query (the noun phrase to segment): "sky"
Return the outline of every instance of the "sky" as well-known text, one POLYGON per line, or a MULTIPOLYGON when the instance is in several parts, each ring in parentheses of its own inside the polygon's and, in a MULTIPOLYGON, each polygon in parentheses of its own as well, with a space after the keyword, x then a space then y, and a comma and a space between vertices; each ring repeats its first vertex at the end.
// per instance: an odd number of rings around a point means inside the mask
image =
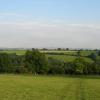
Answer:
POLYGON ((0 3, 0 47, 19 48, 31 48, 36 47, 34 48, 53 47, 72 48, 100 48, 100 44, 99 46, 100 40, 100 0, 1 0, 0 3))

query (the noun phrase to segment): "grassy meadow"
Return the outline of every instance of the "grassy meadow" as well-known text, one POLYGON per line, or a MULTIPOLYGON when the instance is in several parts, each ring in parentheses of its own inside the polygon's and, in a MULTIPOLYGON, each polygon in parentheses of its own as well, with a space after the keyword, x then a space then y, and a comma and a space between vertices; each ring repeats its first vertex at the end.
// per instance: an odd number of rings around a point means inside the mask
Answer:
MULTIPOLYGON (((48 55, 47 53, 46 57, 49 58, 47 57, 52 57, 52 58, 62 61, 66 61, 64 62, 68 61, 66 62, 71 62, 77 58, 76 56, 72 56, 62 55, 48 55)), ((83 57, 81 58, 84 58, 86 62, 93 62, 93 60, 89 58, 83 57)))
MULTIPOLYGON (((0 77, 0 100, 100 100, 100 77, 98 76, 72 76, 41 76, 35 75, 37 76, 27 75, 15 75, 5 74, 1 74, 0 77)), ((45 54, 47 58, 50 57, 55 58, 53 59, 61 60, 67 62, 71 62, 77 58, 77 56, 73 56, 77 54, 77 51, 47 51, 50 52, 58 52, 58 54, 55 55, 51 54, 45 54), (59 55, 59 53, 65 53, 67 55, 59 55)), ((81 54, 85 61, 89 62, 93 62, 93 60, 89 58, 85 57, 87 56, 91 53, 96 51, 82 51, 81 54)), ((26 51, 24 50, 9 50, 5 51, 0 51, 0 52, 15 53, 18 55, 24 55, 26 51)), ((46 51, 40 51, 43 53, 48 52, 46 51)))
MULTIPOLYGON (((52 52, 52 53, 58 53, 58 55, 50 55, 50 54, 46 54, 46 56, 48 58, 48 57, 51 57, 58 60, 61 60, 61 61, 67 61, 67 62, 71 62, 74 60, 78 57, 74 56, 74 55, 77 55, 77 51, 71 51, 69 50, 69 51, 53 51, 53 50, 50 50, 50 51, 39 51, 43 53, 49 53, 52 52), (59 53, 64 53, 65 55, 59 55, 59 53), (73 56, 72 56, 73 55, 73 56)), ((89 54, 91 54, 91 53, 95 53, 95 51, 81 51, 81 54, 85 60, 85 61, 87 61, 87 62, 93 62, 93 60, 89 58, 83 56, 88 56, 89 54)), ((0 52, 6 52, 6 53, 16 53, 17 55, 24 55, 26 51, 26 50, 4 50, 4 51, 0 51, 0 52)))
POLYGON ((2 50, 1 52, 0 50, 1 54, 2 52, 11 53, 16 53, 18 55, 24 55, 26 51, 27 50, 2 50))
MULTIPOLYGON (((57 50, 53 51, 55 50, 50 50, 46 51, 40 50, 40 52, 45 53, 50 52, 48 53, 52 52, 55 53, 59 53, 70 54, 68 55, 72 54, 76 54, 77 51, 69 51, 71 50, 67 51, 59 51, 57 50)), ((24 55, 26 51, 27 50, 1 50, 0 52, 12 53, 16 53, 18 55, 24 55)))
POLYGON ((77 77, 59 76, 38 76, 20 75, 0 75, 0 100, 100 100, 100 77, 77 77))

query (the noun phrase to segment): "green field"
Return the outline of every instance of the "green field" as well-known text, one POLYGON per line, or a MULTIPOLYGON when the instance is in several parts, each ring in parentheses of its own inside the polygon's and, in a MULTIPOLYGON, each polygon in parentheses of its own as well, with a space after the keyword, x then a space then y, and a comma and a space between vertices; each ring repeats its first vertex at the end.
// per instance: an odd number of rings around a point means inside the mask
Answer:
POLYGON ((12 53, 16 53, 18 55, 24 55, 26 51, 27 50, 3 50, 5 51, 0 51, 1 52, 12 53))
POLYGON ((47 53, 63 53, 67 55, 76 55, 77 53, 77 51, 70 51, 72 50, 66 51, 62 51, 54 50, 56 51, 50 50, 46 51, 42 51, 40 52, 47 53))
MULTIPOLYGON (((4 51, 0 51, 1 52, 11 53, 15 53, 19 55, 24 55, 26 51, 27 50, 2 50, 4 51)), ((54 51, 50 50, 52 51, 40 51, 40 52, 45 53, 49 52, 48 53, 52 52, 55 53, 59 53, 70 54, 68 55, 72 54, 76 54, 76 51, 54 51)))
MULTIPOLYGON (((49 58, 47 57, 52 57, 53 58, 61 61, 70 62, 74 61, 77 57, 76 56, 72 56, 62 55, 51 55, 47 54, 46 57, 49 58)), ((91 62, 89 63, 93 62, 93 60, 89 58, 83 57, 81 58, 85 58, 83 59, 87 62, 91 62)))
POLYGON ((50 55, 48 54, 45 56, 50 57, 51 57, 58 60, 71 62, 72 61, 76 59, 78 57, 73 56, 61 55, 50 55))
MULTIPOLYGON (((59 55, 54 55, 46 54, 47 59, 49 57, 51 57, 58 60, 69 62, 71 62, 77 58, 76 56, 72 56, 72 55, 76 55, 77 53, 77 51, 54 51, 50 50, 52 51, 41 51, 39 52, 45 53, 49 52, 50 54, 50 52, 57 53, 63 53, 67 55, 61 55, 57 54, 59 55)), ((1 52, 12 53, 16 53, 18 55, 24 55, 26 51, 27 50, 7 50, 5 51, 0 51, 1 52)), ((96 52, 94 51, 81 51, 81 54, 82 56, 86 56, 92 53, 92 52, 96 52)), ((84 58, 86 62, 93 62, 93 60, 89 59, 91 58, 83 57, 84 58)))
POLYGON ((99 77, 81 77, 77 77, 59 76, 35 76, 13 75, 0 75, 0 100, 100 100, 100 81, 99 77))
MULTIPOLYGON (((71 50, 67 51, 58 51, 54 50, 56 51, 49 50, 51 51, 41 51, 39 52, 46 53, 63 53, 69 55, 76 55, 77 53, 77 51, 69 51, 71 50)), ((27 50, 3 50, 5 51, 0 51, 1 52, 14 53, 18 54, 19 55, 24 55, 26 51, 27 50)), ((81 55, 83 56, 87 56, 92 53, 96 53, 98 51, 81 51, 81 55)))

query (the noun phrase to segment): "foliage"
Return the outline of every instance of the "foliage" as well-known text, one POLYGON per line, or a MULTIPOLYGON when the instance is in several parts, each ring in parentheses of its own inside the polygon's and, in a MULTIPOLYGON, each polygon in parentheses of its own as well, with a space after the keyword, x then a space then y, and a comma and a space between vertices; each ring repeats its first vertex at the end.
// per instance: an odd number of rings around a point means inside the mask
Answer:
POLYGON ((27 51, 25 55, 25 59, 24 63, 25 61, 25 66, 28 70, 30 72, 36 74, 47 73, 48 68, 47 67, 47 61, 45 55, 41 53, 36 49, 32 49, 32 51, 27 51))
MULTIPOLYGON (((5 52, 0 53, 0 73, 23 73, 40 74, 71 74, 69 75, 78 74, 84 75, 93 74, 98 74, 99 76, 100 72, 100 61, 99 56, 97 60, 97 55, 94 53, 92 53, 88 56, 95 61, 91 62, 87 62, 86 58, 84 57, 77 56, 79 57, 74 56, 74 60, 72 55, 71 57, 70 55, 70 57, 66 55, 55 55, 53 58, 50 54, 48 57, 43 53, 36 49, 33 49, 31 50, 26 51, 25 55, 18 55, 15 53, 3 53, 5 52), (72 61, 70 62, 67 60, 69 59, 72 59, 72 61), (66 58, 67 56, 69 58, 67 59, 66 58)), ((88 60, 88 57, 87 58, 88 60)))
POLYGON ((98 56, 100 56, 100 50, 96 53, 98 53, 98 56))
POLYGON ((96 54, 95 53, 91 53, 88 57, 92 59, 92 60, 96 60, 97 58, 96 54))
POLYGON ((7 72, 10 65, 10 61, 9 57, 7 53, 0 53, 0 72, 2 73, 3 72, 7 72))
POLYGON ((58 60, 52 59, 54 58, 49 58, 49 72, 47 73, 52 74, 65 74, 64 66, 64 62, 58 60))

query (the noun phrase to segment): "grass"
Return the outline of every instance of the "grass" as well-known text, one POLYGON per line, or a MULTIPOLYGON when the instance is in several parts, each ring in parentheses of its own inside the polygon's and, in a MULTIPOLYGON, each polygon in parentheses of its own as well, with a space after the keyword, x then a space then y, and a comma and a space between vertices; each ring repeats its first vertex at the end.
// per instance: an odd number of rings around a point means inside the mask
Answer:
MULTIPOLYGON (((57 54, 59 55, 54 55, 46 54, 47 57, 51 57, 58 60, 69 62, 71 62, 77 58, 76 56, 70 56, 72 55, 76 55, 77 53, 77 51, 39 51, 43 53, 44 52, 45 53, 46 52, 50 52, 63 53, 68 54, 66 55, 61 55, 57 54)), ((26 51, 27 50, 6 50, 4 51, 0 51, 1 52, 12 53, 16 53, 18 55, 24 55, 26 51)), ((96 52, 94 51, 81 51, 81 55, 84 56, 86 56, 93 52, 96 52)), ((85 61, 89 62, 93 62, 94 61, 89 58, 83 57, 85 60, 85 61)))
POLYGON ((61 55, 48 55, 48 54, 45 56, 50 57, 51 57, 58 60, 71 62, 72 61, 76 59, 78 57, 73 56, 61 55))
POLYGON ((93 77, 95 78, 77 77, 59 76, 32 76, 14 75, 0 75, 0 100, 100 100, 100 94, 99 96, 100 90, 100 81, 99 77, 97 78, 93 77))
MULTIPOLYGON (((51 55, 47 54, 46 57, 51 57, 58 60, 67 62, 71 62, 75 60, 77 57, 75 56, 62 55, 51 55)), ((85 58, 83 59, 87 62, 91 62, 89 63, 93 62, 93 60, 89 58, 83 57, 81 58, 85 58)))
POLYGON ((16 53, 18 55, 24 55, 26 51, 27 50, 2 50, 4 51, 0 51, 1 52, 12 53, 16 53))
MULTIPOLYGON (((11 53, 15 53, 19 55, 24 55, 26 51, 27 50, 2 50, 4 51, 0 51, 1 52, 11 53)), ((57 53, 64 53, 69 55, 72 54, 76 54, 76 51, 54 51, 50 50, 52 51, 41 51, 39 52, 46 53, 48 52, 49 54, 50 52, 57 53)))
POLYGON ((77 51, 73 51, 69 50, 70 51, 66 51, 54 50, 56 51, 50 50, 51 51, 47 50, 49 51, 42 51, 40 52, 47 53, 63 53, 69 55, 76 55, 77 53, 77 51))
POLYGON ((91 54, 92 53, 97 54, 97 51, 96 51, 90 50, 92 51, 81 51, 81 55, 83 56, 87 56, 91 54))
MULTIPOLYGON (((53 53, 51 52, 56 53, 63 53, 69 55, 77 55, 77 51, 58 51, 54 50, 56 51, 51 50, 49 51, 41 51, 39 52, 46 53, 53 53)), ((19 55, 24 55, 26 51, 27 50, 2 50, 4 51, 0 51, 1 52, 14 53, 18 54, 19 55)), ((87 56, 92 53, 96 53, 98 51, 81 51, 81 55, 83 56, 87 56)))
MULTIPOLYGON (((69 55, 77 55, 77 51, 55 51, 52 50, 48 51, 41 51, 39 52, 46 53, 53 53, 51 52, 56 53, 63 53, 69 55)), ((1 52, 14 53, 18 54, 19 55, 24 55, 26 51, 27 50, 2 50, 4 51, 0 51, 1 52)), ((92 53, 97 53, 97 51, 81 51, 81 55, 83 56, 87 56, 92 53)))

